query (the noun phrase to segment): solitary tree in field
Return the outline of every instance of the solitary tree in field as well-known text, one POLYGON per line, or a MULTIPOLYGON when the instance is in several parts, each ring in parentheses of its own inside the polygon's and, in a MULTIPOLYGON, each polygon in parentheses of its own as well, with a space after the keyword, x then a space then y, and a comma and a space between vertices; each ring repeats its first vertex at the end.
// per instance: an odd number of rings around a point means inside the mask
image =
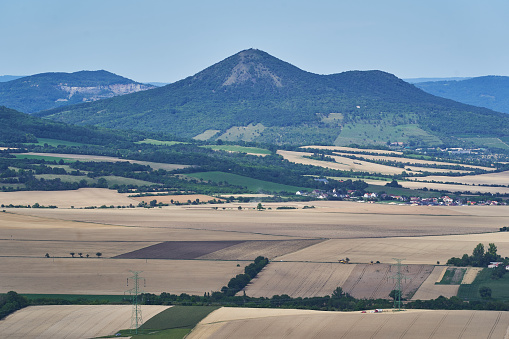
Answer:
POLYGON ((101 252, 97 252, 96 255, 99 259, 102 255, 102 253, 101 252))
POLYGON ((74 259, 75 252, 70 252, 70 254, 74 259))
POLYGON ((80 253, 77 254, 82 258, 83 257, 83 253, 80 252, 80 253))
POLYGON ((51 257, 50 256, 49 253, 46 253, 45 256, 47 258, 51 257))

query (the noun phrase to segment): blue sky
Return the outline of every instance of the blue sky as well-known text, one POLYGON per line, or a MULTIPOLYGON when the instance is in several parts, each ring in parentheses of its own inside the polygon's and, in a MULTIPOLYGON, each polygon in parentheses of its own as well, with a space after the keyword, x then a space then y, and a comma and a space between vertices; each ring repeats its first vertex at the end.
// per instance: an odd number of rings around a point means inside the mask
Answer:
POLYGON ((308 1, 294 0, 290 1, 194 0, 180 1, 164 0, 65 0, 0 0, 0 75, 27 75, 45 72, 68 72, 104 69, 141 82, 155 81, 173 82, 191 75, 244 49, 257 48, 307 71, 322 74, 329 74, 352 70, 384 70, 402 78, 431 77, 463 77, 489 75, 509 75, 507 35, 509 31, 509 0, 472 1, 468 0, 408 0, 308 1))

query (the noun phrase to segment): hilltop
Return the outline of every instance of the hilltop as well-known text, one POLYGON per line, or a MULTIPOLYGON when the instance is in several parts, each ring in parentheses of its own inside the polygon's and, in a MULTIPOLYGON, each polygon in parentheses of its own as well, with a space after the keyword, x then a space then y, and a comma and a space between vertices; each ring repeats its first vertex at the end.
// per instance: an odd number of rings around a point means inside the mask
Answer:
POLYGON ((488 108, 500 112, 509 113, 509 77, 503 76, 484 76, 458 81, 432 81, 416 83, 415 86, 431 94, 450 99, 467 104, 488 108))
POLYGON ((37 115, 68 123, 94 125, 112 128, 152 131, 165 131, 181 137, 192 137, 204 140, 240 140, 284 144, 325 144, 329 145, 406 143, 416 145, 439 145, 443 143, 462 143, 457 137, 492 137, 501 138, 509 136, 509 117, 504 114, 481 108, 463 104, 431 95, 389 73, 378 71, 352 71, 329 75, 320 75, 307 72, 259 50, 249 49, 240 52, 221 61, 190 77, 166 86, 119 97, 49 110, 37 115))
POLYGON ((142 84, 106 71, 101 70, 99 71, 82 71, 71 73, 43 73, 24 77, 4 82, 0 82, 0 104, 26 113, 32 113, 58 107, 86 102, 94 101, 119 95, 127 94, 152 88, 153 86, 142 84))

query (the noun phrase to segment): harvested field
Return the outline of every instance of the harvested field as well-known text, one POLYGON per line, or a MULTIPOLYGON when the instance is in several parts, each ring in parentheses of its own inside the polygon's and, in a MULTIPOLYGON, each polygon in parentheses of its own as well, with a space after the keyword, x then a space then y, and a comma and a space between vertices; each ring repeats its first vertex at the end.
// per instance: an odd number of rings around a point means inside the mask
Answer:
MULTIPOLYGON (((377 155, 369 155, 359 154, 358 157, 363 158, 367 160, 386 161, 391 161, 401 163, 409 163, 409 166, 424 164, 427 165, 450 166, 460 166, 473 169, 482 169, 488 171, 493 171, 495 168, 463 164, 445 162, 425 160, 419 159, 400 157, 396 157, 377 155)), ((341 156, 346 155, 351 155, 347 153, 336 152, 334 153, 341 156)), ((430 172, 434 170, 434 168, 430 168, 430 172)))
POLYGON ((119 259, 195 259, 201 256, 233 246, 244 242, 240 241, 167 241, 162 243, 156 244, 130 252, 115 256, 119 259))
POLYGON ((351 152, 360 153, 364 152, 369 153, 390 154, 403 154, 403 152, 397 151, 384 150, 372 149, 363 149, 355 148, 340 146, 323 146, 313 145, 311 146, 302 146, 301 148, 305 149, 309 148, 316 149, 322 149, 336 151, 340 151, 351 152))
POLYGON ((509 170, 504 172, 492 173, 475 175, 463 176, 458 177, 440 176, 431 176, 415 178, 417 180, 423 181, 450 182, 455 182, 464 184, 469 185, 503 185, 505 186, 509 184, 509 170))
MULTIPOLYGON (((252 209, 244 209, 240 211, 236 209, 216 210, 199 206, 172 206, 159 209, 124 209, 78 210, 18 209, 14 211, 19 214, 35 215, 53 218, 149 228, 163 228, 168 231, 178 229, 233 232, 240 234, 285 236, 303 238, 353 238, 403 236, 415 236, 474 233, 496 231, 502 226, 506 226, 509 213, 509 206, 453 207, 405 206, 372 204, 363 204, 348 202, 312 202, 318 208, 310 209, 257 211, 252 209)), ((256 204, 242 204, 243 207, 255 208, 256 204)), ((278 206, 282 204, 264 204, 265 207, 278 206)))
MULTIPOLYGON (((60 338, 73 339, 92 338, 113 335, 120 329, 129 329, 131 322, 132 305, 62 305, 52 306, 33 306, 25 308, 16 312, 0 322, 0 332, 4 338, 22 338, 27 339, 31 338, 48 339, 60 338)), ((169 306, 142 305, 141 308, 144 322, 167 308, 169 306)))
MULTIPOLYGON (((356 298, 363 299, 363 298, 372 299, 382 298, 389 299, 389 293, 395 289, 396 283, 394 277, 398 271, 396 265, 382 264, 358 264, 352 271, 350 275, 342 286, 343 290, 356 298)), ((427 278, 433 270, 433 266, 429 265, 407 265, 402 267, 402 273, 406 278, 402 283, 402 294, 405 298, 413 295, 427 278)))
POLYGON ((87 254, 91 257, 96 257, 96 253, 100 252, 104 258, 116 256, 124 253, 135 248, 143 248, 155 244, 155 242, 117 241, 75 241, 63 240, 59 241, 49 240, 26 240, 11 239, 7 240, 0 240, 0 257, 34 257, 43 258, 47 252, 52 257, 71 257, 70 252, 75 252, 75 257, 79 257, 78 253, 82 253, 85 258, 87 254))
POLYGON ((450 285, 436 284, 437 281, 440 281, 448 267, 440 266, 435 266, 433 270, 426 280, 425 280, 410 300, 426 300, 435 299, 439 297, 439 296, 443 296, 448 298, 457 295, 459 287, 459 285, 450 285))
POLYGON ((341 338, 345 339, 372 338, 458 338, 468 339, 489 338, 504 338, 509 320, 509 312, 473 311, 412 310, 403 312, 361 313, 285 310, 281 310, 279 314, 270 313, 273 310, 258 309, 254 310, 222 308, 213 312, 199 323, 195 330, 186 338, 191 339, 239 338, 249 339, 253 338, 341 338), (289 311, 286 315, 283 311, 289 311))
MULTIPOLYGON (((189 241, 236 240, 271 240, 288 239, 288 237, 283 237, 267 235, 221 231, 212 231, 183 228, 179 229, 175 228, 153 227, 149 225, 137 227, 130 227, 87 222, 80 222, 6 213, 0 213, 0 240, 29 241, 58 241, 63 244, 66 252, 69 246, 64 242, 67 241, 71 244, 75 242, 123 242, 134 243, 143 242, 147 244, 140 247, 146 247, 150 242, 157 243, 167 240, 189 241)), ((106 251, 102 251, 104 255, 108 255, 106 251)), ((22 212, 18 208, 15 212, 22 212)), ((66 210, 72 212, 78 210, 66 210)))
POLYGON ((130 204, 137 205, 138 201, 116 191, 102 188, 79 188, 81 189, 66 191, 29 191, 7 192, 0 192, 0 204, 9 205, 9 204, 18 205, 32 205, 36 203, 46 206, 52 205, 61 208, 69 208, 73 206, 77 208, 92 206, 112 205, 117 206, 129 206, 130 204))
POLYGON ((30 152, 26 153, 20 153, 23 154, 39 156, 43 156, 56 157, 66 159, 84 161, 109 162, 117 162, 122 161, 144 165, 147 165, 151 167, 155 170, 162 169, 169 171, 179 169, 190 167, 189 165, 171 164, 150 162, 118 158, 114 157, 103 156, 93 155, 71 154, 47 153, 43 153, 30 152))
POLYGON ((146 279, 145 292, 158 294, 165 292, 176 294, 186 293, 194 295, 202 295, 206 292, 217 291, 236 275, 244 272, 244 262, 230 261, 156 260, 77 258, 17 258, 7 257, 0 260, 0 270, 2 277, 0 281, 0 291, 14 291, 25 294, 63 294, 120 295, 129 288, 126 284, 126 280, 131 274, 130 270, 144 272, 140 275, 146 279))
POLYGON ((479 273, 480 272, 484 269, 480 267, 468 267, 466 272, 461 283, 462 284, 472 284, 475 279, 479 273))
MULTIPOLYGON (((405 188, 414 189, 420 189, 425 188, 439 190, 444 190, 452 192, 463 192, 468 191, 474 193, 480 192, 481 193, 502 193, 506 194, 509 193, 509 188, 507 187, 476 186, 472 185, 456 184, 450 184, 434 183, 419 181, 402 181, 398 182, 405 188)), ((450 182, 455 181, 461 177, 447 177, 450 178, 455 178, 452 180, 446 180, 450 182)))
POLYGON ((214 200, 224 200, 222 199, 211 196, 198 194, 194 194, 192 195, 175 195, 155 196, 133 197, 130 198, 139 202, 144 201, 148 203, 153 200, 157 200, 157 203, 170 204, 173 202, 188 203, 188 200, 192 201, 192 202, 198 199, 201 202, 206 202, 214 200))
POLYGON ((283 256, 277 259, 288 261, 329 262, 335 262, 340 258, 349 257, 352 263, 366 263, 379 261, 383 263, 394 263, 393 258, 406 258, 403 264, 426 264, 435 265, 438 261, 444 264, 450 257, 460 257, 466 253, 471 254, 476 245, 482 241, 486 247, 488 243, 496 243, 499 252, 503 257, 509 256, 509 233, 505 232, 495 233, 423 237, 370 238, 364 239, 331 239, 298 251, 283 256))
POLYGON ((254 240, 252 241, 246 241, 211 253, 200 257, 197 259, 228 260, 253 260, 259 256, 263 256, 272 260, 280 256, 300 250, 318 243, 324 240, 265 240, 254 240))
POLYGON ((311 165, 345 171, 359 171, 392 175, 401 174, 404 170, 408 173, 430 172, 441 173, 447 172, 466 173, 465 171, 423 167, 412 165, 410 171, 404 168, 389 166, 361 160, 338 156, 331 156, 336 162, 323 161, 306 158, 303 156, 310 156, 313 154, 311 153, 279 150, 276 153, 282 156, 288 161, 300 164, 311 165))
MULTIPOLYGON (((292 297, 310 297, 330 295, 338 286, 342 286, 356 266, 336 263, 303 263, 272 262, 260 272, 245 289, 246 295, 253 297, 271 297, 274 295, 279 295, 286 294, 292 297)), ((242 290, 238 295, 242 295, 242 290)))

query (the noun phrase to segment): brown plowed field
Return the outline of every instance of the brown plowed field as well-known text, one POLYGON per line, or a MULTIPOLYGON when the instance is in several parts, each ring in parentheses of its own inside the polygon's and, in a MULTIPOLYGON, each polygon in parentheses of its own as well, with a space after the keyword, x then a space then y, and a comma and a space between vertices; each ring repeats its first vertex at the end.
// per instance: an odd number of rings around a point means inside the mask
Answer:
POLYGON ((266 240, 246 241, 202 256, 197 259, 228 260, 253 260, 259 256, 263 256, 272 260, 280 256, 297 251, 302 249, 319 243, 324 240, 316 240, 266 240))
MULTIPOLYGON (((342 286, 356 266, 336 263, 313 263, 291 262, 277 262, 272 262, 259 273, 245 289, 246 295, 253 297, 271 297, 274 295, 279 295, 286 294, 292 297, 310 297, 330 295, 338 286, 342 286)), ((239 295, 243 293, 239 291, 239 295)))
MULTIPOLYGON (((52 306, 33 306, 25 308, 16 312, 0 322, 0 331, 2 338, 45 339, 51 339, 62 338, 71 339, 94 338, 115 334, 119 329, 129 329, 132 310, 132 305, 60 305, 52 306)), ((168 308, 168 306, 142 305, 141 309, 144 322, 168 308)))
POLYGON ((204 255, 241 243, 243 241, 169 241, 153 245, 130 252, 119 255, 114 258, 122 259, 195 259, 204 255))
MULTIPOLYGON (((351 295, 356 298, 376 299, 381 298, 389 299, 389 293, 395 289, 397 269, 396 265, 382 264, 358 264, 353 270, 348 278, 342 286, 343 291, 351 295)), ((421 285, 428 277, 433 270, 433 266, 429 265, 408 265, 402 266, 401 273, 404 277, 402 281, 402 295, 405 297, 413 295, 421 285)))
POLYGON ((213 312, 209 316, 202 320, 187 338, 192 339, 241 338, 245 339, 270 338, 290 338, 294 339, 323 338, 334 338, 349 339, 370 338, 391 339, 395 338, 408 339, 427 339, 432 338, 441 339, 458 338, 467 339, 490 338, 504 338, 507 332, 507 325, 509 321, 509 312, 489 311, 473 311, 415 310, 400 312, 367 313, 353 312, 348 313, 342 312, 303 311, 291 310, 286 315, 282 309, 279 315, 263 309, 254 310, 222 308, 213 312))

